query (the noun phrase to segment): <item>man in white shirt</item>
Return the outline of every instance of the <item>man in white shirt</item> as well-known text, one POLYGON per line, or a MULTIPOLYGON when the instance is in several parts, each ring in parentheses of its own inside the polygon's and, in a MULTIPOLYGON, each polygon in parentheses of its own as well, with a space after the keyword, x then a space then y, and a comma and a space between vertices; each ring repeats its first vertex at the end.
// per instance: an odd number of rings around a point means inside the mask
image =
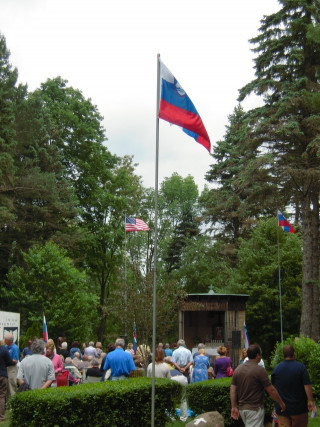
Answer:
POLYGON ((85 348, 84 353, 84 355, 89 356, 93 356, 91 357, 97 358, 98 356, 96 349, 94 346, 94 342, 90 341, 92 342, 89 342, 89 346, 85 348))
POLYGON ((174 367, 183 375, 187 378, 189 379, 189 368, 192 364, 193 362, 193 358, 190 350, 189 350, 185 347, 186 345, 184 340, 180 339, 177 343, 178 348, 174 351, 172 357, 171 361, 174 367))
MULTIPOLYGON (((260 362, 257 364, 260 366, 264 368, 265 368, 265 365, 263 359, 261 358, 260 362)), ((250 358, 246 357, 243 362, 244 363, 246 363, 249 359, 250 358)))

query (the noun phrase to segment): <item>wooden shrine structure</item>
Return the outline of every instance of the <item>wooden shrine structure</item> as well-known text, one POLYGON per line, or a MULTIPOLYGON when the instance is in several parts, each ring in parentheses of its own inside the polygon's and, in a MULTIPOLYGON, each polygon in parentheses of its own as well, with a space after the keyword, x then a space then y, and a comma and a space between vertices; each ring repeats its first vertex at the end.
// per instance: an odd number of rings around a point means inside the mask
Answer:
POLYGON ((245 320, 246 302, 250 295, 244 294, 223 294, 215 293, 212 289, 207 293, 189 294, 180 307, 179 312, 179 338, 183 338, 186 342, 187 348, 195 348, 200 342, 205 344, 207 349, 215 349, 221 345, 225 346, 229 349, 229 353, 235 363, 239 360, 240 352, 244 345, 243 340, 243 328, 245 320))

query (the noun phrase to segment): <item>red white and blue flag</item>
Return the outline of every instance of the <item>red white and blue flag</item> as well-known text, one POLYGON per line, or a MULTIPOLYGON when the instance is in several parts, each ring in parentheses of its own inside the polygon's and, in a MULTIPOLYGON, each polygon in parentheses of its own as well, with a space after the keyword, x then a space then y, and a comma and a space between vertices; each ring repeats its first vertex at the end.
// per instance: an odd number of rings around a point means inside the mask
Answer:
POLYGON ((244 323, 243 330, 243 334, 244 348, 248 349, 250 345, 250 342, 248 333, 247 328, 245 322, 244 323))
POLYGON ((136 332, 136 325, 134 321, 133 332, 133 349, 135 353, 136 353, 138 346, 136 332))
POLYGON ((46 322, 45 316, 43 314, 43 339, 46 344, 48 340, 48 334, 46 322))
POLYGON ((284 231, 292 233, 295 233, 295 231, 288 221, 286 219, 282 213, 278 210, 278 226, 283 228, 284 231))
POLYGON ((143 221, 142 220, 137 218, 133 218, 126 216, 125 219, 125 230, 126 232, 137 231, 148 231, 149 229, 148 225, 143 221))
POLYGON ((210 140, 201 118, 192 102, 179 83, 166 66, 160 60, 160 74, 161 94, 159 111, 158 116, 162 119, 176 125, 182 127, 184 132, 195 139, 199 143, 205 147, 210 152, 211 147, 210 140))

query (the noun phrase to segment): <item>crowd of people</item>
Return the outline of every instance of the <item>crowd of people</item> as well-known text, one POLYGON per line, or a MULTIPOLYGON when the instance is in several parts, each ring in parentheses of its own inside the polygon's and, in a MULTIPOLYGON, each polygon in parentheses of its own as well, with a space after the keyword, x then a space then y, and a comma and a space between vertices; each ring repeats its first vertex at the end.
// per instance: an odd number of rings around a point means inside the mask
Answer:
POLYGON ((99 342, 95 343, 92 341, 87 344, 83 342, 81 351, 78 341, 73 342, 69 350, 67 341, 59 337, 56 344, 51 338, 45 343, 43 339, 34 338, 33 340, 29 340, 26 347, 20 352, 18 347, 14 342, 13 334, 8 333, 0 343, 0 422, 4 421, 5 417, 5 407, 6 401, 17 392, 33 389, 42 389, 57 386, 58 378, 61 373, 67 373, 68 385, 78 385, 87 378, 93 377, 101 380, 103 376, 103 361, 106 355, 102 350, 102 344, 99 342))
POLYGON ((95 378, 95 381, 117 381, 144 374, 151 377, 154 373, 155 377, 173 379, 184 386, 180 408, 180 421, 186 421, 188 417, 187 409, 186 388, 188 384, 215 378, 221 378, 233 375, 230 391, 231 407, 231 417, 237 420, 241 417, 247 427, 256 427, 263 426, 264 415, 263 402, 264 390, 268 393, 276 403, 276 409, 280 427, 295 426, 307 426, 308 418, 308 410, 314 409, 312 390, 308 373, 304 366, 294 360, 294 351, 292 346, 284 346, 284 361, 275 367, 271 381, 264 367, 261 349, 257 344, 243 350, 238 367, 233 371, 232 359, 228 356, 226 347, 221 346, 217 348, 218 357, 210 358, 203 343, 198 344, 198 351, 192 354, 183 339, 179 339, 173 351, 167 344, 159 343, 155 351, 153 366, 152 355, 146 346, 140 346, 138 351, 134 351, 132 342, 125 347, 125 341, 121 338, 108 345, 105 353, 101 343, 91 341, 87 344, 73 341, 69 349, 66 339, 58 338, 56 344, 50 338, 46 343, 35 336, 20 353, 18 346, 14 343, 13 336, 9 332, 0 343, 0 422, 5 419, 5 401, 18 391, 33 389, 43 389, 56 386, 60 375, 64 372, 68 374, 68 386, 78 385, 90 378, 95 378))

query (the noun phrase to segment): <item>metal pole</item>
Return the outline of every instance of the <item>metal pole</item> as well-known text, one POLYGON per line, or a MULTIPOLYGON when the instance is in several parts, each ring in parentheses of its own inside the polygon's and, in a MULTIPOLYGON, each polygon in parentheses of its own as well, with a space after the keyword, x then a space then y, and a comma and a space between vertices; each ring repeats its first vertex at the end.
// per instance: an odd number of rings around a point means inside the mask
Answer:
POLYGON ((126 213, 125 215, 125 249, 124 253, 125 263, 125 268, 124 273, 125 285, 127 282, 127 271, 126 260, 127 256, 126 258, 127 243, 127 239, 126 224, 126 213))
MULTIPOLYGON (((124 274, 125 272, 125 292, 124 296, 125 304, 125 310, 127 313, 127 253, 126 255, 127 247, 127 240, 126 221, 126 213, 125 215, 125 251, 124 255, 125 259, 125 269, 124 274)), ((124 333, 126 337, 127 335, 127 319, 125 316, 125 329, 124 333)))
POLYGON ((156 150, 155 173, 155 222, 154 245, 154 276, 153 299, 153 326, 152 349, 152 394, 151 417, 151 426, 154 427, 155 411, 155 368, 156 326, 156 302, 157 280, 157 245, 158 223, 158 175, 159 153, 159 119, 158 115, 160 99, 160 53, 157 56, 157 84, 156 125, 156 150))
POLYGON ((283 343, 283 328, 282 309, 282 298, 281 279, 280 260, 280 253, 279 234, 279 228, 278 209, 277 211, 277 237, 278 257, 278 266, 279 286, 279 291, 280 311, 280 318, 281 338, 281 343, 283 343))

